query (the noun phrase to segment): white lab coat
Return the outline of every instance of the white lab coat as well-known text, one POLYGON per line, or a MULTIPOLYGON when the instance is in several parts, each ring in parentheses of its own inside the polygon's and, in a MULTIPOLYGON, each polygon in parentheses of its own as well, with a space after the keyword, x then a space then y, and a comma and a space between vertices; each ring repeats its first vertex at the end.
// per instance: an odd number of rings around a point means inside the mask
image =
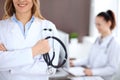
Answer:
MULTIPOLYGON (((47 66, 42 56, 43 55, 39 55, 33 58, 32 53, 31 47, 35 45, 37 41, 38 41, 45 38, 46 36, 53 35, 57 37, 58 37, 58 34, 54 24, 51 22, 47 20, 41 20, 37 18, 36 17, 32 24, 26 36, 27 37, 24 37, 17 23, 16 23, 10 18, 5 20, 0 21, 0 42, 3 43, 7 50, 8 51, 0 51, 0 80, 48 80, 47 67, 47 66), (45 28, 50 29, 52 29, 52 32, 42 30, 45 28)), ((55 64, 59 63, 58 62, 59 52, 59 45, 55 40, 54 43, 55 48, 56 56, 53 62, 55 64)), ((52 56, 52 46, 53 40, 50 39, 49 41, 51 48, 50 52, 50 56, 52 56)), ((55 73, 55 69, 53 69, 54 71, 55 73)))
POLYGON ((119 61, 120 49, 120 45, 116 42, 115 38, 111 35, 108 36, 104 38, 102 43, 100 45, 99 42, 100 38, 99 37, 93 45, 87 58, 80 60, 82 59, 77 60, 73 62, 75 66, 82 66, 82 65, 86 66, 91 69, 94 76, 100 76, 104 78, 105 80, 109 80, 113 78, 110 78, 113 76, 118 68, 119 61), (109 45, 107 49, 107 47, 108 43, 109 45))

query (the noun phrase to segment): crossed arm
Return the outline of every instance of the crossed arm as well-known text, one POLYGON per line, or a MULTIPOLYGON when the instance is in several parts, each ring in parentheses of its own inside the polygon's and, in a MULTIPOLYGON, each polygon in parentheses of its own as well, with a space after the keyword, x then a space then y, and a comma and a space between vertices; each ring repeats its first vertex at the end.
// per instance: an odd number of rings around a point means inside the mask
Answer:
MULTIPOLYGON (((32 48, 32 53, 33 57, 39 55, 39 54, 43 54, 49 52, 50 48, 48 41, 49 40, 39 40, 32 48)), ((7 51, 6 46, 5 48, 4 44, 0 43, 0 51, 7 51)))

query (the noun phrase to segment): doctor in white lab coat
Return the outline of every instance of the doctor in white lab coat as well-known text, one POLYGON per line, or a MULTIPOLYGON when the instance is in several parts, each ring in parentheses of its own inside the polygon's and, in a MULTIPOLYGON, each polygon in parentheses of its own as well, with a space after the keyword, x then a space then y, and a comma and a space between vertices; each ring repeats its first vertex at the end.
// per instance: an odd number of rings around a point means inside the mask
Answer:
MULTIPOLYGON (((51 22, 47 20, 46 20, 41 16, 39 8, 40 7, 39 0, 6 0, 5 3, 5 14, 3 18, 4 19, 0 21, 0 80, 48 80, 48 76, 47 70, 48 67, 43 58, 42 55, 48 52, 50 53, 50 56, 52 56, 53 44, 54 42, 54 49, 56 53, 55 58, 53 62, 54 65, 57 65, 58 61, 59 53, 59 44, 51 39, 47 40, 44 39, 45 37, 53 35, 54 36, 58 37, 57 32, 57 31, 54 24, 51 22), (51 29, 53 31, 48 31, 51 29)), ((55 73, 55 69, 53 68, 52 67, 53 73, 55 73)))
POLYGON ((116 41, 113 35, 112 34, 112 30, 114 29, 115 25, 115 20, 114 13, 110 10, 106 11, 108 12, 103 12, 99 13, 96 17, 96 26, 98 30, 101 35, 101 36, 97 38, 90 51, 90 53, 86 59, 82 60, 81 59, 79 60, 72 61, 70 62, 71 66, 84 66, 85 69, 84 72, 86 76, 100 76, 105 80, 111 80, 113 75, 115 75, 116 70, 117 70, 119 61, 120 47, 118 43, 116 41))

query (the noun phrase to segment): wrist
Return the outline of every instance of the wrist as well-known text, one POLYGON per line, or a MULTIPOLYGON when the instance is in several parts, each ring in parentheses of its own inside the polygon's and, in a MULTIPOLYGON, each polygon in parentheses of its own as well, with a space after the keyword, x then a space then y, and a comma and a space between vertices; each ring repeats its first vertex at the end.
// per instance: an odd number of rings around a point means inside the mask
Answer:
POLYGON ((35 48, 33 46, 32 48, 32 53, 33 57, 36 56, 35 48))

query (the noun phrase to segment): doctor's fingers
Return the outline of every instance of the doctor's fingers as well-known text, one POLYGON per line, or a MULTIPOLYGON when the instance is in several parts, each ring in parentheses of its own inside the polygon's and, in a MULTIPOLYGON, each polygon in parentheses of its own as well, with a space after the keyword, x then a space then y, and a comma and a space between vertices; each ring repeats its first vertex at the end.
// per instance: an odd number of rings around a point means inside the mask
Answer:
POLYGON ((4 45, 2 44, 0 44, 0 51, 6 51, 6 49, 4 45))
POLYGON ((32 47, 33 55, 34 56, 41 54, 44 54, 50 51, 50 47, 48 41, 49 40, 41 40, 39 41, 32 47))
POLYGON ((74 67, 73 61, 71 59, 69 63, 70 65, 70 67, 74 67))
POLYGON ((40 49, 39 49, 42 54, 44 54, 50 51, 50 46, 48 40, 40 40, 38 43, 38 45, 40 49))
POLYGON ((88 76, 92 76, 93 74, 91 70, 91 69, 86 68, 84 71, 85 75, 88 76))
POLYGON ((37 45, 37 46, 42 48, 42 47, 46 48, 50 48, 50 46, 48 40, 39 40, 36 45, 37 45))

